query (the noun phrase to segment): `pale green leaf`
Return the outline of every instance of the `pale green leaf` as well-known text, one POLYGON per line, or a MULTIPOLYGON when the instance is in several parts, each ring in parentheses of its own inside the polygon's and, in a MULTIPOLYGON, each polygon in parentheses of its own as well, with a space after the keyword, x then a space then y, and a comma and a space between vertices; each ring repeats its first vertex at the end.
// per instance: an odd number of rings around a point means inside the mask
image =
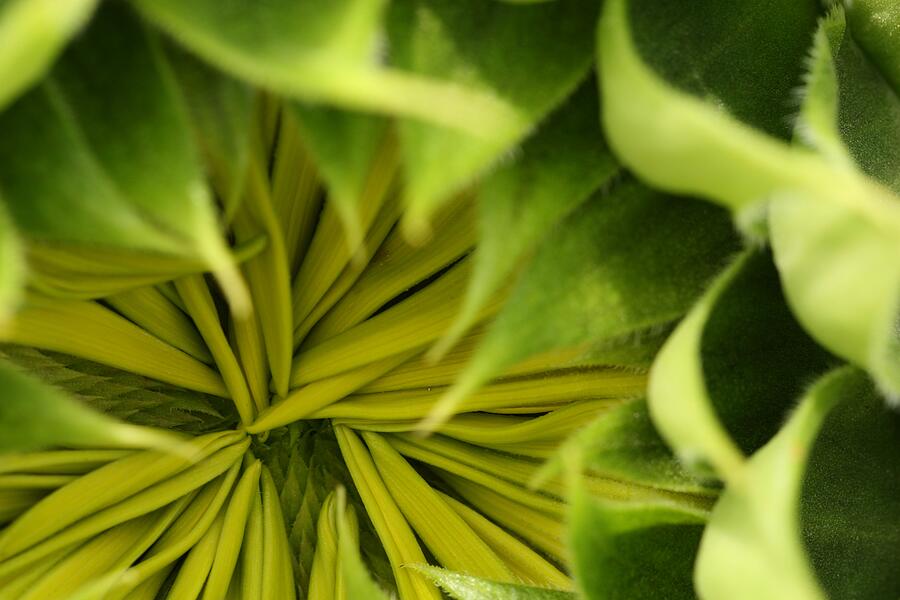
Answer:
POLYGON ((283 0, 260 2, 253 0, 192 0, 134 0, 134 4, 147 18, 205 59, 223 69, 265 88, 274 89, 305 101, 330 103, 348 108, 407 115, 462 129, 488 137, 520 118, 514 108, 496 96, 447 82, 417 76, 380 65, 377 47, 385 2, 381 0, 343 0, 324 4, 283 0))
MULTIPOLYGON (((900 396, 900 332, 897 328, 900 309, 900 227, 885 216, 870 215, 806 195, 799 197, 778 197, 770 209, 771 241, 788 300, 799 319, 815 338, 835 352, 870 371, 889 396, 900 396)), ((845 31, 842 13, 836 12, 823 24, 817 37, 813 61, 814 75, 804 103, 805 111, 832 112, 830 127, 815 121, 804 121, 802 129, 815 140, 828 137, 835 129, 847 154, 851 156, 858 169, 895 193, 884 197, 884 209, 900 209, 900 116, 900 100, 845 31)))
POLYGON ((645 0, 614 0, 606 2, 597 35, 604 129, 616 154, 643 179, 671 192, 696 194, 738 208, 763 200, 778 185, 815 182, 818 174, 808 172, 817 162, 808 155, 791 152, 789 146, 762 132, 786 137, 789 91, 799 84, 804 55, 813 30, 817 10, 812 0, 785 0, 775 10, 763 0, 738 3, 676 1, 652 6, 645 0))
POLYGON ((25 275, 25 267, 20 239, 12 223, 3 200, 2 194, 0 194, 0 266, 0 319, 0 332, 5 327, 21 298, 25 275))
POLYGON ((574 600, 578 597, 572 592, 492 581, 427 565, 412 565, 415 569, 428 577, 453 599, 458 600, 574 600))
POLYGON ((0 7, 0 40, 4 41, 0 49, 0 110, 18 95, 39 80, 70 38, 78 32, 88 20, 98 4, 98 0, 68 0, 62 3, 55 0, 6 0, 0 7))

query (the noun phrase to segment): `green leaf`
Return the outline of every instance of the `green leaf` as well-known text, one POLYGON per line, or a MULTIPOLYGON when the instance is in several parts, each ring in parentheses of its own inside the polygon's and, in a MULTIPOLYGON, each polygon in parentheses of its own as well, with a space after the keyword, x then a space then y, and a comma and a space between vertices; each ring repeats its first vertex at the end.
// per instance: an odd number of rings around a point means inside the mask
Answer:
POLYGON ((462 398, 509 366, 529 356, 558 348, 598 345, 662 327, 681 317, 717 270, 723 257, 735 249, 735 239, 727 214, 714 207, 693 200, 673 202, 671 198, 627 180, 605 194, 598 194, 569 216, 539 248, 534 259, 522 275, 469 365, 436 407, 426 424, 429 428, 444 420, 462 398))
POLYGON ((254 93, 252 88, 210 67, 175 45, 169 44, 166 48, 166 53, 181 89, 190 114, 190 119, 198 147, 204 156, 208 173, 222 200, 225 214, 228 219, 234 214, 243 194, 250 154, 254 93))
POLYGON ((5 327, 21 298, 25 275, 25 266, 22 253, 21 243, 12 223, 5 206, 2 195, 0 195, 0 266, 0 308, 0 333, 5 327))
POLYGON ((187 133, 190 129, 179 98, 176 83, 157 44, 123 8, 104 7, 93 21, 84 36, 73 42, 47 80, 59 95, 71 117, 77 124, 85 142, 102 165, 112 184, 124 192, 140 211, 146 211, 163 226, 187 238, 192 235, 205 204, 203 180, 187 133))
POLYGON ((0 346, 0 357, 13 364, 49 385, 62 390, 74 399, 96 411, 131 424, 197 434, 234 427, 237 421, 232 404, 224 399, 168 384, 102 364, 60 353, 7 344, 0 346))
POLYGON ((188 3, 177 0, 132 0, 145 17, 202 57, 220 68, 264 88, 273 89, 305 101, 325 102, 347 108, 413 116, 488 137, 519 119, 515 109, 500 98, 454 84, 416 76, 379 65, 376 48, 385 1, 343 0, 326 4, 294 2, 290 0, 259 2, 252 0, 194 0, 188 3))
POLYGON ((427 565, 411 565, 411 567, 425 575, 441 588, 448 596, 457 600, 576 600, 576 594, 564 591, 492 581, 427 565))
POLYGON ((354 252, 362 242, 365 231, 369 224, 364 217, 362 204, 366 199, 363 194, 374 160, 384 141, 387 129, 385 120, 372 116, 341 111, 337 109, 319 106, 309 106, 293 102, 291 110, 303 135, 303 140, 328 187, 328 199, 343 222, 350 252, 354 252))
POLYGON ((703 517, 674 503, 629 503, 595 499, 587 493, 582 484, 578 483, 573 491, 569 509, 569 538, 573 569, 577 585, 587 600, 644 599, 694 599, 691 574, 694 558, 703 528, 703 517))
MULTIPOLYGON (((818 122, 803 123, 802 129, 816 137, 819 133, 836 132, 841 144, 862 172, 895 192, 900 192, 900 174, 896 171, 900 163, 900 97, 884 80, 883 75, 868 58, 847 30, 843 11, 836 9, 823 19, 817 32, 810 62, 811 74, 808 78, 802 109, 817 108, 827 117, 818 122)), ((801 124, 806 114, 801 113, 801 124)))
POLYGON ((400 124, 400 135, 407 178, 408 224, 417 232, 424 229, 437 206, 497 161, 505 151, 525 137, 545 115, 568 96, 590 67, 591 33, 597 8, 594 1, 583 0, 522 6, 466 0, 448 3, 431 0, 403 0, 391 3, 388 26, 392 63, 426 77, 433 77, 478 90, 490 97, 502 98, 514 110, 515 118, 488 128, 480 135, 475 136, 425 123, 406 121, 400 124))
POLYGON ((897 27, 900 26, 900 6, 891 0, 855 0, 851 2, 846 2, 849 24, 856 41, 893 87, 896 92, 900 94, 900 65, 896 58, 900 52, 900 41, 896 34, 897 27))
POLYGON ((579 359, 579 363, 615 366, 643 371, 649 368, 661 347, 672 331, 674 325, 670 325, 636 332, 629 336, 606 341, 587 350, 579 359))
MULTIPOLYGON (((767 0, 747 0, 738 4, 718 2, 714 0, 678 0, 661 4, 648 0, 625 0, 627 23, 637 53, 654 74, 676 89, 695 97, 750 126, 781 138, 791 137, 790 122, 785 118, 791 111, 789 100, 796 85, 800 83, 806 55, 820 10, 816 0, 784 0, 774 5, 767 0)), ((604 89, 605 94, 627 93, 623 90, 604 89)), ((601 34, 601 53, 607 48, 601 34)), ((617 6, 609 11, 619 12, 617 6)))
MULTIPOLYGON (((799 59, 816 6, 800 1, 778 3, 778 11, 763 3, 715 4, 720 18, 709 19, 707 2, 687 12, 683 23, 659 18, 659 11, 637 9, 645 1, 614 0, 606 4, 599 32, 604 120, 611 144, 627 164, 650 182, 670 191, 700 194, 746 214, 770 199, 769 220, 776 261, 793 311, 821 344, 873 372, 882 387, 895 395, 900 388, 900 344, 896 331, 900 286, 900 207, 897 196, 863 173, 892 173, 893 151, 881 156, 879 143, 867 133, 865 160, 856 169, 835 157, 835 131, 867 131, 889 123, 883 134, 893 139, 897 128, 891 99, 862 80, 852 68, 835 84, 820 80, 834 70, 818 64, 830 54, 819 39, 814 59, 813 84, 806 102, 820 102, 803 113, 814 116, 799 131, 825 139, 824 156, 777 140, 771 108, 785 105, 780 96, 803 61, 799 59), (697 68, 722 52, 727 57, 740 50, 737 63, 724 59, 705 70, 697 68), (821 126, 827 119, 827 106, 839 107, 838 126, 821 126), (763 86, 770 76, 757 73, 760 68, 780 75, 783 86, 763 86), (712 35, 721 40, 720 52, 712 52, 705 40, 712 35), (745 65, 758 59, 748 48, 766 48, 756 65, 745 65), (841 88, 840 102, 820 96, 841 88), (739 18, 739 33, 726 25, 739 18), (859 118, 861 105, 873 112, 859 118), (671 65, 671 56, 685 57, 671 65), (822 303, 822 297, 841 299, 822 303), (857 118, 844 120, 856 110, 857 118), (698 35, 711 27, 714 33, 698 35)), ((853 139, 859 135, 850 133, 850 154, 859 159, 853 139)), ((676 13, 684 3, 666 4, 676 13)), ((776 117, 783 118, 786 111, 775 109, 776 117)))
POLYGON ((847 366, 826 375, 812 387, 781 431, 747 462, 739 478, 725 491, 710 519, 700 548, 696 576, 697 591, 703 598, 811 600, 847 596, 827 594, 820 588, 805 550, 810 547, 827 574, 830 570, 832 583, 852 584, 855 597, 893 597, 899 593, 895 575, 874 577, 884 565, 886 547, 896 543, 897 529, 891 516, 884 520, 884 511, 897 513, 897 504, 891 492, 884 496, 887 502, 867 502, 896 487, 900 473, 891 455, 898 443, 896 414, 888 416, 864 374, 847 366), (860 580, 852 576, 870 568, 860 580), (860 519, 851 525, 845 517, 860 519), (829 467, 852 467, 834 471, 829 467))
POLYGON ((60 3, 53 0, 6 0, 0 7, 0 39, 4 40, 0 53, 0 108, 2 109, 18 95, 39 80, 70 38, 78 32, 88 20, 98 4, 98 0, 72 0, 60 3))
POLYGON ((476 321, 481 310, 527 254, 562 220, 601 186, 617 174, 618 165, 606 146, 599 127, 596 92, 586 83, 544 122, 535 134, 525 142, 513 161, 494 172, 482 183, 478 193, 480 216, 480 238, 467 294, 458 318, 432 354, 441 354, 452 346, 476 321))
POLYGON ((28 237, 41 242, 112 246, 202 260, 214 270, 240 308, 242 290, 216 222, 213 204, 195 153, 186 114, 177 85, 157 43, 120 4, 105 5, 82 37, 72 44, 43 84, 0 116, 4 136, 0 148, 0 177, 13 217, 28 237))
POLYGON ((59 391, 36 381, 5 364, 0 363, 0 387, 4 392, 4 397, 0 405, 0 451, 31 450, 55 446, 116 447, 165 447, 177 443, 177 437, 161 431, 125 424, 96 412, 69 398, 59 391))
POLYGON ((768 252, 752 248, 739 256, 716 280, 665 344, 652 368, 649 389, 650 409, 656 426, 683 461, 704 473, 715 473, 726 479, 738 473, 744 456, 757 450, 779 429, 787 412, 810 378, 826 371, 834 360, 811 340, 795 321, 784 301, 776 272, 768 252))
POLYGON ((572 456, 577 456, 579 463, 591 472, 614 479, 672 491, 711 496, 717 492, 686 472, 656 431, 650 417, 645 399, 635 399, 626 402, 606 412, 567 439, 554 457, 543 466, 534 480, 534 487, 541 488, 540 482, 563 470, 565 462, 572 456))
POLYGON ((0 114, 0 122, 4 135, 0 143, 0 175, 8 207, 18 227, 31 239, 96 244, 167 253, 181 252, 180 244, 145 220, 135 205, 112 184, 98 159, 87 145, 78 125, 56 87, 46 82, 0 114), (59 217, 61 207, 65 207, 65 219, 59 217))
POLYGON ((885 407, 884 398, 878 395, 871 383, 858 372, 831 382, 828 393, 837 397, 837 403, 825 418, 809 452, 800 493, 798 512, 804 547, 822 587, 830 598, 887 598, 900 596, 900 574, 893 568, 895 553, 900 546, 900 502, 896 492, 900 485, 900 471, 896 459, 900 446, 900 415, 885 407))
MULTIPOLYGON (((900 226, 877 216, 805 196, 798 198, 777 198, 770 209, 771 240, 788 299, 799 320, 826 347, 869 370, 891 397, 900 396, 900 331, 896 328, 900 314, 900 226)), ((816 39, 813 77, 805 101, 805 113, 832 111, 830 128, 810 119, 802 127, 814 140, 828 137, 836 129, 845 151, 862 172, 895 192, 884 199, 886 209, 900 209, 900 111, 900 99, 867 60, 849 34, 845 34, 842 14, 838 11, 824 22, 816 39)))
POLYGON ((802 167, 808 166, 809 157, 791 155, 788 146, 749 126, 786 136, 786 125, 788 92, 799 82, 800 71, 816 14, 814 1, 790 0, 778 3, 777 10, 761 0, 740 3, 696 2, 672 2, 650 8, 645 0, 614 0, 606 2, 598 31, 598 49, 604 128, 617 155, 648 182, 676 193, 691 193, 714 199, 735 208, 764 199, 775 185, 804 180, 802 167))

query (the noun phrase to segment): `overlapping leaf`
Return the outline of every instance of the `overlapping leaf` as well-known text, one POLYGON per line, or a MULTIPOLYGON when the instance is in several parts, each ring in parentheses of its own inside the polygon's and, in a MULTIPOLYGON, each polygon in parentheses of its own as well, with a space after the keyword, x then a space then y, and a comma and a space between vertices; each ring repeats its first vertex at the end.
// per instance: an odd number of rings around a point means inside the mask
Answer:
POLYGON ((607 3, 598 36, 606 129, 615 151, 644 178, 668 190, 700 194, 744 213, 771 199, 769 222, 776 261, 792 308, 813 336, 830 349, 873 372, 882 387, 896 393, 899 384, 896 324, 900 290, 900 202, 877 174, 891 171, 892 152, 883 152, 884 135, 894 140, 896 125, 890 121, 897 99, 850 54, 835 58, 835 68, 821 68, 840 41, 818 39, 813 59, 814 75, 806 103, 826 103, 813 111, 817 116, 804 126, 830 142, 820 155, 777 139, 786 132, 776 125, 789 115, 788 92, 798 82, 816 13, 815 3, 800 0, 779 3, 776 11, 767 3, 668 3, 664 11, 652 9, 641 1, 617 0, 607 3), (837 132, 858 166, 834 158, 837 132), (823 85, 816 77, 838 77, 823 85), (707 39, 717 40, 712 51, 707 39), (874 137, 868 127, 879 128, 874 137), (840 108, 828 115, 827 107, 840 108))
MULTIPOLYGON (((257 419, 253 452, 238 466, 250 440, 235 432, 220 465, 224 507, 167 566, 143 580, 134 597, 184 593, 209 597, 289 597, 308 588, 321 555, 332 584, 325 596, 381 599, 381 588, 414 597, 439 595, 409 564, 432 560, 526 579, 539 562, 562 584, 562 480, 552 477, 547 493, 526 489, 530 474, 562 434, 514 445, 503 437, 598 417, 566 445, 556 465, 574 455, 585 461, 583 478, 571 474, 570 567, 585 598, 755 598, 896 597, 900 471, 894 466, 900 427, 883 400, 900 391, 900 207, 900 72, 896 34, 900 12, 888 0, 857 0, 825 20, 812 38, 824 1, 607 0, 599 34, 603 120, 614 150, 653 190, 619 173, 594 120, 598 107, 589 86, 572 93, 589 69, 597 2, 515 3, 343 0, 326 5, 286 1, 135 0, 106 6, 44 81, 0 115, 0 188, 29 251, 33 287, 45 293, 109 300, 66 303, 32 295, 20 318, 39 347, 66 349, 223 397, 243 385, 247 422, 269 403, 268 374, 278 395, 287 394, 291 345, 307 340, 293 368, 295 378, 333 376, 282 403, 283 424, 323 403, 343 416, 336 441, 329 424, 278 428, 257 419), (581 364, 643 367, 675 327, 653 370, 649 404, 639 398, 644 374, 591 368, 548 374, 541 389, 533 372, 500 383, 504 393, 574 400, 562 383, 586 373, 628 383, 602 389, 602 402, 523 407, 545 416, 463 415, 439 437, 416 439, 408 410, 423 414, 456 372, 417 356, 392 382, 439 376, 440 390, 371 390, 370 358, 381 375, 438 338, 453 315, 470 262, 476 274, 459 320, 435 358, 499 301, 498 289, 521 267, 507 302, 468 369, 431 416, 432 428, 458 408, 458 401, 511 365, 548 350, 581 364), (167 286, 138 298, 118 293, 213 267, 239 307, 242 290, 221 240, 207 175, 238 244, 265 248, 245 267, 258 317, 225 319, 214 290, 195 277, 205 294, 201 312, 167 286), (409 248, 399 246, 400 181, 407 198, 406 233, 422 233, 436 207, 465 188, 439 248, 399 275, 409 248), (711 199, 732 209, 744 231, 771 238, 772 251, 751 248, 735 258, 680 325, 674 326, 739 246, 725 211, 668 192, 711 199), (837 355, 869 370, 876 382, 848 367, 819 380, 777 435, 804 386, 837 361, 800 328, 837 355), (214 330, 216 356, 236 345, 224 384, 187 311, 214 330), (689 476, 652 428, 651 415, 681 461, 725 482, 724 494, 704 535, 702 531, 719 484, 689 476), (469 197, 480 192, 483 240, 471 260, 426 284, 472 249, 469 197), (360 529, 326 493, 347 484, 360 529), (364 240, 372 251, 387 238, 370 280, 360 276, 370 254, 353 254, 364 240), (158 27, 207 63, 165 45, 148 26, 158 27), (793 93, 801 80, 806 87, 792 145, 793 93), (338 302, 359 276, 368 298, 338 302), (324 232, 302 259, 317 218, 324 232), (287 279, 297 272, 292 320, 287 279), (537 507, 527 511, 490 483, 537 507), (558 562, 555 567, 528 546, 532 543, 558 562), (504 548, 510 571, 493 563, 504 548), (366 379, 358 398, 340 399, 366 379), (78 335, 93 326, 110 337, 78 335), (322 190, 330 202, 318 217, 322 190)), ((28 349, 24 363, 112 416, 194 432, 234 426, 227 402, 81 360, 28 349)), ((93 2, 75 2, 51 15, 41 0, 6 0, 0 20, 0 38, 29 43, 0 48, 0 65, 21 60, 21 71, 0 81, 0 107, 28 88, 93 10, 93 2), (30 37, 37 24, 53 21, 47 37, 30 37)), ((0 427, 25 423, 6 437, 18 444, 77 444, 123 430, 3 369, 15 400, 0 406, 0 427)), ((93 576, 127 558, 122 552, 105 552, 85 571, 71 571, 96 543, 135 550, 173 523, 188 498, 105 532, 54 567, 54 577, 84 595, 102 594, 113 580, 93 576)), ((564 598, 572 594, 490 581, 421 566, 452 597, 564 598)), ((0 231, 0 325, 18 287, 14 238, 0 231)), ((54 587, 50 577, 32 595, 54 587)))
POLYGON ((492 137, 493 132, 518 119, 515 110, 500 98, 448 82, 416 76, 379 65, 377 45, 384 5, 384 1, 348 0, 323 5, 282 0, 264 3, 245 0, 180 2, 176 0, 136 0, 135 5, 151 21, 210 62, 225 70, 265 88, 274 88, 284 93, 312 102, 326 101, 343 107, 408 115, 492 137))
POLYGON ((426 77, 434 77, 478 90, 492 98, 501 98, 513 111, 514 118, 494 121, 479 134, 475 136, 421 122, 405 121, 399 126, 407 175, 408 210, 405 221, 414 231, 423 229, 437 206, 499 159, 503 153, 529 133, 545 115, 571 93, 590 66, 591 36, 596 3, 585 0, 520 7, 472 0, 448 3, 431 0, 403 0, 391 4, 387 21, 392 63, 426 77))
POLYGON ((527 254, 561 221, 599 187, 608 183, 618 172, 618 164, 606 148, 597 118, 598 107, 595 94, 589 83, 584 85, 542 124, 539 129, 522 147, 511 161, 496 170, 482 183, 478 192, 480 238, 467 294, 459 315, 437 350, 445 350, 459 339, 477 320, 479 312, 527 254))
POLYGON ((890 597, 897 594, 900 583, 883 561, 898 541, 896 526, 898 473, 892 454, 898 445, 897 415, 888 412, 865 375, 847 366, 822 378, 809 392, 780 433, 749 461, 739 480, 727 490, 712 515, 699 552, 696 579, 698 591, 704 599, 755 598, 814 599, 856 597, 890 597))
POLYGON ((652 368, 649 388, 650 408, 657 427, 683 461, 708 473, 710 467, 724 479, 738 472, 744 455, 755 452, 778 430, 796 398, 810 379, 827 370, 832 359, 810 339, 795 321, 784 302, 777 275, 767 251, 752 249, 744 252, 722 273, 665 344, 652 368))
POLYGON ((0 56, 0 108, 5 108, 7 104, 41 77, 71 37, 79 31, 90 17, 98 3, 97 0, 75 0, 61 4, 50 0, 13 0, 4 3, 0 9, 0 39, 4 40, 0 56))
MULTIPOLYGON (((897 329, 900 309, 900 227, 894 216, 900 213, 900 150, 900 99, 863 54, 845 28, 841 12, 835 12, 821 26, 813 53, 813 70, 804 110, 830 114, 831 123, 827 126, 815 121, 804 122, 804 130, 815 140, 835 133, 856 167, 851 173, 862 173, 885 187, 869 194, 881 201, 872 211, 840 206, 814 195, 797 198, 779 198, 773 202, 770 214, 771 241, 789 302, 799 319, 815 338, 835 352, 870 371, 891 397, 900 393, 900 333, 897 329)), ((853 194, 853 188, 844 188, 844 193, 853 194)))
POLYGON ((697 201, 683 199, 679 202, 632 181, 625 181, 607 193, 596 195, 568 217, 542 245, 512 291, 509 300, 493 324, 472 361, 432 414, 427 426, 432 427, 446 418, 460 399, 510 365, 539 352, 582 345, 585 349, 665 326, 679 318, 693 302, 726 255, 735 249, 736 242, 726 214, 716 208, 697 201), (674 239, 681 240, 676 247, 669 243, 674 239))
POLYGON ((110 5, 102 10, 83 37, 76 41, 40 86, 22 98, 0 116, 4 136, 0 148, 0 180, 13 218, 30 240, 43 245, 64 270, 47 273, 52 288, 56 279, 76 279, 83 274, 97 275, 89 264, 79 263, 76 252, 81 246, 119 248, 131 253, 150 253, 139 267, 101 264, 99 274, 111 277, 123 289, 134 286, 136 277, 162 280, 173 274, 211 266, 240 305, 241 284, 235 280, 231 261, 218 230, 212 204, 192 141, 186 113, 175 81, 156 41, 124 7, 110 5), (177 260, 154 264, 154 254, 173 255, 177 260))
POLYGON ((178 438, 168 433, 124 423, 94 411, 70 398, 60 391, 34 380, 4 363, 0 365, 0 383, 4 396, 0 405, 0 451, 19 451, 58 446, 158 447, 175 445, 178 438))
POLYGON ((47 384, 59 388, 73 398, 101 413, 135 424, 196 434, 229 428, 236 423, 236 415, 228 402, 221 398, 191 391, 87 360, 53 352, 45 352, 32 348, 6 345, 0 347, 0 357, 28 372, 47 384))
POLYGON ((561 446, 556 456, 544 465, 535 480, 537 486, 550 475, 562 471, 567 460, 577 457, 579 464, 588 471, 621 481, 671 491, 695 495, 698 506, 713 502, 716 492, 715 486, 710 486, 688 473, 669 449, 653 427, 645 398, 638 398, 623 403, 604 412, 592 422, 575 433, 561 446))
POLYGON ((695 597, 692 586, 692 565, 703 528, 703 516, 678 505, 613 502, 594 499, 581 487, 574 490, 570 508, 569 535, 574 575, 583 596, 589 600, 611 600, 619 598, 650 599, 656 598, 691 599, 695 597))

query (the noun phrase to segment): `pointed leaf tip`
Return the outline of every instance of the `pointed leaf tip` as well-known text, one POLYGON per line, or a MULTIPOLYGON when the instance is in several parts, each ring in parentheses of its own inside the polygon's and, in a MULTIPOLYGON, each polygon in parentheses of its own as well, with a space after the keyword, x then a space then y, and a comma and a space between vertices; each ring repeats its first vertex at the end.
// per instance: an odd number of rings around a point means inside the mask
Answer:
POLYGON ((205 236, 200 242, 200 251, 227 300, 230 309, 235 318, 240 320, 248 318, 252 314, 253 307, 249 289, 233 257, 221 237, 217 235, 210 234, 205 236))

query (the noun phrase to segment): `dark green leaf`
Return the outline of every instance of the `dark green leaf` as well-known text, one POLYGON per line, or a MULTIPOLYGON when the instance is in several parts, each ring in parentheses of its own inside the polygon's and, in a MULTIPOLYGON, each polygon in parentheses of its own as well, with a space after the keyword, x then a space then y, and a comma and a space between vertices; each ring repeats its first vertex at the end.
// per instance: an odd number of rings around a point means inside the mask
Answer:
POLYGON ((800 492, 799 519, 804 544, 814 571, 829 598, 892 598, 900 596, 900 573, 893 567, 900 545, 900 469, 896 458, 900 449, 900 414, 886 407, 884 399, 877 394, 870 382, 857 373, 832 384, 830 393, 837 397, 837 404, 827 415, 810 449, 800 492))
POLYGON ((579 485, 574 491, 570 506, 569 537, 574 575, 579 588, 586 599, 595 600, 691 599, 695 597, 692 586, 692 566, 703 528, 703 517, 674 504, 617 503, 593 498, 579 485))
POLYGON ((173 76, 158 45, 122 7, 112 5, 101 10, 83 37, 73 43, 52 72, 48 82, 64 105, 69 118, 76 122, 85 143, 102 166, 111 183, 161 226, 188 240, 199 234, 195 229, 210 226, 211 207, 189 133, 190 129, 173 76))
POLYGON ((807 336, 794 319, 784 301, 777 275, 768 252, 752 249, 740 256, 721 274, 664 346, 653 366, 649 388, 650 407, 655 423, 682 460, 694 467, 711 467, 725 479, 738 471, 745 455, 758 449, 779 429, 787 412, 810 378, 826 371, 833 359, 807 336))
POLYGON ((673 199, 627 180, 606 194, 598 194, 569 216, 549 239, 545 240, 510 296, 469 365, 432 414, 431 427, 451 413, 456 403, 503 369, 531 355, 557 348, 597 345, 667 325, 682 316, 720 265, 724 257, 735 249, 736 242, 727 213, 698 201, 673 199))
POLYGON ((78 125, 56 86, 44 83, 0 115, 0 126, 4 133, 0 146, 0 177, 11 214, 24 233, 35 239, 98 244, 174 253, 182 251, 179 243, 144 219, 137 208, 109 179, 98 159, 87 145, 78 125), (60 218, 61 207, 65 207, 65 219, 60 218))
MULTIPOLYGON (((782 138, 790 137, 791 93, 801 81, 804 59, 811 41, 819 11, 817 0, 745 0, 739 3, 720 2, 716 0, 678 0, 662 3, 651 0, 626 0, 629 27, 639 56, 654 73, 676 88, 702 99, 747 124, 782 138)), ((627 92, 609 89, 604 91, 611 94, 627 92)))
POLYGON ((2 345, 0 349, 0 357, 28 372, 45 383, 65 391, 68 395, 94 410, 135 425, 149 426, 195 434, 233 427, 237 420, 230 402, 217 397, 185 389, 87 360, 59 353, 12 345, 2 345))
POLYGON ((850 26, 855 39, 891 84, 896 92, 900 94, 900 62, 896 59, 900 51, 900 40, 896 33, 900 23, 900 6, 892 0, 854 0, 850 2, 846 2, 850 26))
MULTIPOLYGON (((871 125, 880 128, 895 110, 885 102, 885 92, 873 90, 871 80, 844 77, 852 96, 841 93, 840 102, 821 96, 835 93, 843 84, 815 79, 834 75, 836 68, 823 68, 820 61, 830 59, 830 44, 817 37, 813 76, 807 101, 819 103, 800 132, 825 139, 823 155, 778 140, 762 118, 772 105, 761 100, 746 114, 728 97, 753 96, 760 87, 754 70, 724 60, 710 72, 680 68, 669 74, 657 62, 671 60, 671 52, 688 43, 687 56, 696 56, 702 65, 718 55, 704 46, 703 36, 692 37, 658 19, 655 10, 636 11, 629 0, 607 1, 599 33, 604 119, 612 146, 641 176, 667 190, 702 195, 742 212, 756 210, 769 199, 769 223, 776 260, 792 310, 815 338, 836 353, 872 370, 882 387, 896 395, 900 389, 900 343, 896 331, 900 284, 900 204, 896 195, 863 173, 892 173, 880 163, 893 160, 894 154, 878 155, 879 142, 867 140, 865 146, 872 150, 856 169, 837 148, 835 131, 855 129, 854 138, 868 131, 870 115, 827 127, 829 107, 840 112, 833 119, 844 119, 862 106, 873 109, 871 125), (655 45, 645 33, 642 44, 636 42, 640 28, 658 33, 655 45), (733 67, 735 77, 711 75, 733 67), (824 303, 822 298, 843 299, 824 303), (648 29, 647 20, 657 27, 648 29)), ((689 31, 703 32, 705 27, 722 28, 718 39, 729 40, 733 30, 724 27, 735 14, 742 20, 736 48, 743 44, 744 31, 755 32, 755 45, 770 26, 780 39, 761 46, 771 63, 765 68, 785 73, 800 66, 796 42, 809 36, 807 21, 816 8, 798 0, 779 3, 776 11, 763 2, 716 4, 725 16, 715 20, 688 19, 689 31), (781 51, 769 53, 772 44, 781 51)), ((893 137, 897 121, 892 121, 883 133, 893 137)), ((744 50, 745 60, 755 60, 744 50)))
POLYGON ((459 315, 437 350, 446 350, 474 324, 480 311, 513 271, 524 255, 533 250, 545 235, 599 187, 610 180, 618 171, 618 165, 606 146, 597 119, 598 109, 595 91, 586 83, 565 104, 552 114, 509 164, 503 165, 482 183, 478 193, 481 235, 467 295, 459 315))

